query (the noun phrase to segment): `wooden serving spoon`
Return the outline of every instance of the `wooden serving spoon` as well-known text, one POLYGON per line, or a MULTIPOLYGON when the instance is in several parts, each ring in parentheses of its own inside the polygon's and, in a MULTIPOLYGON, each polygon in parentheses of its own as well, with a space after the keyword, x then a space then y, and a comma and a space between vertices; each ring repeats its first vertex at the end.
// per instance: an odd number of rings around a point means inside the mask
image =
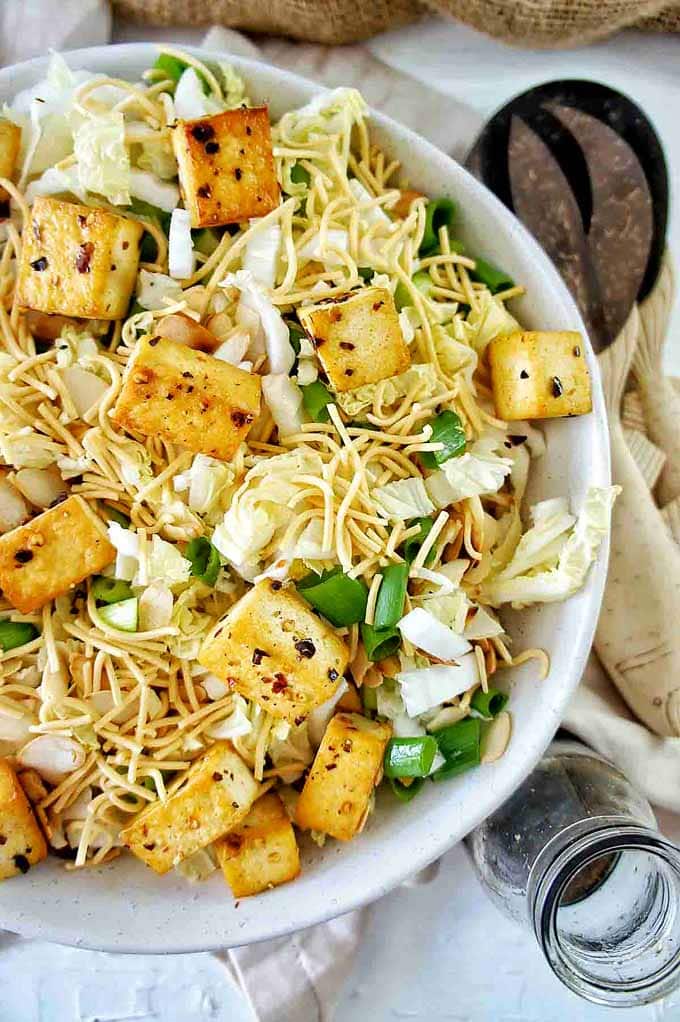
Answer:
POLYGON ((663 150, 650 121, 628 97, 596 82, 563 80, 542 84, 516 97, 495 114, 481 132, 467 160, 468 167, 526 224, 555 262, 578 304, 596 351, 601 351, 616 338, 634 303, 649 294, 657 278, 663 254, 668 210, 668 177, 663 150))
MULTIPOLYGON (((579 305, 599 359, 610 426, 613 480, 624 487, 613 512, 609 574, 595 640, 597 654, 631 710, 657 735, 680 736, 680 551, 668 531, 624 435, 620 415, 622 397, 634 358, 637 378, 647 376, 641 391, 651 404, 650 359, 639 356, 654 349, 653 366, 659 374, 661 342, 670 302, 670 270, 662 265, 668 209, 668 176, 663 151, 653 128, 641 110, 625 96, 595 82, 551 82, 518 96, 491 119, 471 152, 468 165, 521 218, 551 256, 579 305)), ((678 445, 680 416, 667 404, 664 422, 678 445)))

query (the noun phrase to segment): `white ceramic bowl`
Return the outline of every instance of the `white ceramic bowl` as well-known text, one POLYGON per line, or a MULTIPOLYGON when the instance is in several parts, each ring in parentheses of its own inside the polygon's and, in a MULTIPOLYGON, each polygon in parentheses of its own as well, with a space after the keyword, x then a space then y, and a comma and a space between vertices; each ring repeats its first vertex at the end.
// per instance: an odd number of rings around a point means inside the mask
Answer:
MULTIPOLYGON (((309 926, 371 902, 443 853, 505 800, 538 761, 559 724, 567 700, 578 683, 592 642, 606 573, 606 543, 584 589, 570 600, 508 616, 516 647, 539 646, 547 649, 553 666, 547 680, 538 683, 536 664, 514 671, 511 702, 515 730, 507 753, 498 763, 475 770, 451 782, 429 786, 408 806, 396 802, 389 791, 381 792, 365 833, 348 845, 330 841, 323 850, 304 845, 302 876, 295 882, 236 905, 219 875, 194 887, 178 876, 158 877, 130 856, 101 868, 68 873, 54 857, 22 877, 0 884, 0 926, 20 933, 72 945, 127 952, 198 951, 259 941, 309 926)), ((473 251, 492 259, 529 287, 528 295, 516 303, 515 313, 527 327, 585 330, 577 309, 555 269, 534 240, 496 198, 450 158, 390 119, 377 113, 371 116, 375 139, 401 161, 413 186, 432 196, 447 195, 456 200, 460 213, 459 233, 473 251)), ((593 383, 594 413, 588 416, 546 424, 547 452, 535 463, 528 497, 532 500, 565 495, 578 507, 588 485, 609 483, 608 433, 597 365, 588 343, 587 352, 593 383)), ((319 86, 291 74, 250 60, 229 58, 246 79, 252 100, 269 103, 273 119, 308 100, 319 86)), ((147 43, 83 49, 67 56, 71 66, 133 79, 154 61, 157 50, 147 43)), ((47 61, 42 58, 0 71, 0 101, 44 76, 47 61)), ((223 55, 195 51, 200 57, 225 59, 223 55)))

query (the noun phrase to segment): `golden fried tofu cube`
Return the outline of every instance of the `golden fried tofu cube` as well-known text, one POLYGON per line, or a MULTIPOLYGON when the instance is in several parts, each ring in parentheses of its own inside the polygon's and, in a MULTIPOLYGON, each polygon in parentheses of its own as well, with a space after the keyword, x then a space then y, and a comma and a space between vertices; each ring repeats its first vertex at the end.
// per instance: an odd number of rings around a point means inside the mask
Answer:
POLYGON ((157 436, 186 448, 228 461, 244 439, 260 409, 260 377, 178 342, 159 337, 146 337, 140 340, 124 374, 123 385, 112 414, 113 421, 120 427, 145 436, 157 436))
POLYGON ((47 857, 47 849, 45 839, 15 772, 6 760, 0 758, 0 880, 8 878, 28 871, 30 867, 47 857))
POLYGON ((280 798, 275 793, 268 793, 256 801, 244 821, 215 844, 215 850, 226 881, 236 898, 253 895, 296 878, 300 872, 299 852, 294 830, 280 798))
POLYGON ((572 331, 549 332, 518 331, 508 335, 496 337, 488 347, 494 403, 497 415, 504 420, 535 419, 580 415, 592 411, 590 378, 585 357, 585 346, 580 333, 572 331))
POLYGON ((261 787, 255 780, 250 770, 229 742, 218 741, 191 765, 184 784, 164 802, 156 801, 138 815, 121 833, 122 842, 139 858, 159 874, 163 874, 200 849, 214 842, 243 821, 260 792, 261 787))
POLYGON ((198 657, 200 663, 246 697, 257 702, 273 716, 292 722, 299 722, 315 707, 320 705, 332 696, 348 663, 348 651, 344 642, 329 625, 313 613, 310 607, 296 591, 281 587, 281 583, 266 578, 240 599, 204 642, 198 657))
POLYGON ((144 226, 139 222, 119 216, 101 208, 92 208, 39 195, 35 200, 23 232, 22 256, 17 285, 17 301, 20 306, 48 313, 60 313, 76 317, 112 320, 121 318, 126 314, 137 275, 140 247, 144 226))
MULTIPOLYGON (((21 128, 17 125, 10 121, 3 119, 0 122, 0 178, 12 179, 21 143, 21 128)), ((7 190, 0 187, 0 202, 5 202, 9 197, 7 190)))
POLYGON ((391 725, 375 722, 355 713, 341 713, 334 716, 329 723, 297 804, 295 821, 300 828, 318 831, 344 841, 352 839, 362 828, 368 812, 371 794, 381 778, 385 748, 392 734, 391 725))
POLYGON ((196 120, 178 121, 173 130, 173 145, 178 164, 180 184, 185 205, 190 212, 193 227, 205 227, 239 222, 268 213, 279 204, 279 189, 272 149, 269 117, 267 107, 247 108, 242 107, 196 120))
POLYGON ((90 575, 99 572, 114 560, 117 551, 108 540, 104 524, 80 496, 70 496, 66 500, 0 537, 0 585, 7 599, 22 613, 30 613, 67 591, 90 575))
POLYGON ((335 300, 300 309, 299 318, 313 343, 333 390, 343 392, 403 373, 410 366, 410 354, 402 333, 394 301, 389 291, 383 288, 371 287, 354 292, 335 300))

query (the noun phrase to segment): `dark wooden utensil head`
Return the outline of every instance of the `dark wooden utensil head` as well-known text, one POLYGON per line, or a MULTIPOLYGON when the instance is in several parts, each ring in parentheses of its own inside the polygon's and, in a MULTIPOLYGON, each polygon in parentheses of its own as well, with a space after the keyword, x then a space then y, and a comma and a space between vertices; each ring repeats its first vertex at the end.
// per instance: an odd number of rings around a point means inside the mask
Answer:
POLYGON ((596 350, 606 347, 617 335, 635 301, 646 297, 656 280, 663 255, 668 212, 668 176, 663 150, 652 124, 628 97, 596 82, 563 80, 540 85, 514 98, 494 115, 482 131, 468 157, 467 166, 526 224, 554 261, 579 305, 596 350))

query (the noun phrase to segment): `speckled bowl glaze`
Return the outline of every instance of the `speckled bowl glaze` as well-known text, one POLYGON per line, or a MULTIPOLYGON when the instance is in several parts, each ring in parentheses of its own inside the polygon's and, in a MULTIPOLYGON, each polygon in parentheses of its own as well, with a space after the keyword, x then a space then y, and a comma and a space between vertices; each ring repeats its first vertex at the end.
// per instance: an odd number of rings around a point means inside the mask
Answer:
MULTIPOLYGON (((508 615, 507 622, 517 648, 540 645, 550 653, 552 669, 546 681, 538 683, 535 664, 513 671, 511 703, 515 730, 505 758, 443 785, 430 785, 408 806, 396 802, 389 791, 380 791, 375 812, 361 836, 347 845, 331 841, 321 850, 303 841, 303 871, 299 880, 257 897, 234 902, 220 875, 194 887, 175 874, 160 878, 129 856, 100 868, 67 873, 57 858, 0 885, 0 927, 65 944, 123 952, 189 952, 246 944, 285 934, 355 909, 379 897, 443 853, 504 801, 536 764, 558 726, 564 707, 580 678, 592 640, 606 574, 607 550, 605 544, 583 590, 566 602, 508 615)), ((514 311, 527 327, 585 330, 572 299, 549 260, 529 234, 501 203, 454 161, 389 118, 376 113, 371 116, 376 140, 402 163, 413 186, 429 194, 452 196, 460 211, 459 233, 473 251, 492 259, 529 287, 528 295, 515 303, 514 311)), ((588 485, 609 483, 608 433, 597 365, 589 343, 587 349, 594 390, 594 414, 546 424, 547 452, 534 465, 529 500, 566 495, 578 506, 588 485)), ((308 100, 319 86, 276 68, 240 58, 229 58, 247 82, 252 99, 269 104, 273 119, 308 100)), ((156 49, 147 43, 79 50, 67 55, 71 66, 133 79, 155 60, 156 49)), ((0 71, 0 101, 44 76, 46 57, 0 71)), ((224 54, 195 51, 204 58, 224 59, 224 54)))

